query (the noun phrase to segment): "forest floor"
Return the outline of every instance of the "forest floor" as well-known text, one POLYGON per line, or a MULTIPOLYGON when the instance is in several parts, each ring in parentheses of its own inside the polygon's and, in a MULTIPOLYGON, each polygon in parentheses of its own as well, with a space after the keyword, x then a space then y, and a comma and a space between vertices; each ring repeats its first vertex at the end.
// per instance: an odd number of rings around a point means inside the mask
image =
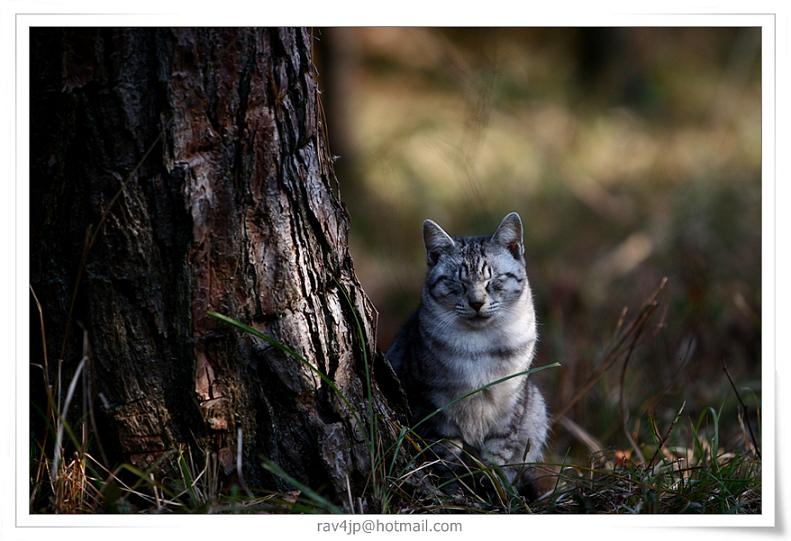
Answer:
POLYGON ((689 447, 666 446, 663 442, 676 427, 669 427, 666 435, 657 434, 657 442, 640 448, 653 451, 645 461, 636 460, 632 451, 604 451, 591 456, 589 464, 545 463, 532 465, 532 476, 538 488, 538 498, 528 501, 493 470, 484 466, 469 468, 457 477, 459 489, 447 492, 436 488, 441 482, 425 469, 436 462, 425 459, 407 464, 393 475, 369 482, 361 494, 350 494, 347 501, 334 502, 321 493, 323 487, 309 487, 292 478, 275 464, 268 465, 285 483, 292 485, 292 490, 251 492, 238 482, 229 482, 220 475, 216 453, 205 453, 197 461, 190 450, 181 448, 169 454, 178 467, 179 476, 163 478, 125 464, 110 471, 87 452, 63 462, 55 479, 41 478, 38 483, 52 483, 51 487, 34 486, 33 491, 51 490, 52 497, 46 507, 30 510, 39 513, 386 513, 412 514, 435 513, 613 513, 620 514, 673 513, 762 513, 761 460, 755 453, 737 453, 718 448, 716 437, 704 437, 697 430, 702 422, 716 423, 718 414, 713 410, 697 424, 688 419, 695 438, 689 447))
MULTIPOLYGON (((31 472, 31 512, 53 513, 396 513, 400 514, 451 513, 762 513, 760 444, 756 433, 760 424, 760 410, 754 420, 727 368, 722 366, 738 405, 737 428, 725 426, 724 406, 704 408, 696 418, 685 411, 683 403, 666 424, 649 414, 642 420, 649 430, 628 430, 628 418, 621 418, 629 448, 605 448, 590 434, 559 411, 553 418, 590 450, 585 463, 567 453, 558 461, 551 460, 558 453, 548 452, 548 462, 516 465, 528 471, 537 489, 529 500, 497 469, 468 454, 457 464, 438 464, 444 461, 432 451, 433 442, 423 441, 413 427, 387 425, 373 413, 370 445, 372 469, 365 486, 334 502, 323 486, 311 486, 288 475, 286 466, 263 459, 263 466, 288 490, 253 493, 240 475, 221 475, 218 453, 208 450, 202 452, 183 447, 167 452, 146 471, 126 463, 111 469, 87 451, 85 441, 74 434, 87 432, 87 425, 78 430, 58 423, 42 442, 33 442, 31 472), (726 448, 720 437, 725 430, 741 432, 741 445, 726 448), (59 452, 51 461, 43 450, 53 440, 59 452), (77 450, 69 457, 64 456, 64 437, 77 450), (438 465, 453 474, 438 477, 438 465), (163 478, 161 471, 178 472, 163 478)), ((578 400, 615 365, 625 367, 658 305, 657 299, 665 284, 664 280, 635 316, 622 320, 593 378, 579 389, 578 400)), ((274 340, 237 321, 216 315, 238 329, 270 341, 274 340)), ((559 363, 531 368, 527 375, 558 368, 559 363)), ((455 400, 460 400, 521 373, 488 384, 455 400)))

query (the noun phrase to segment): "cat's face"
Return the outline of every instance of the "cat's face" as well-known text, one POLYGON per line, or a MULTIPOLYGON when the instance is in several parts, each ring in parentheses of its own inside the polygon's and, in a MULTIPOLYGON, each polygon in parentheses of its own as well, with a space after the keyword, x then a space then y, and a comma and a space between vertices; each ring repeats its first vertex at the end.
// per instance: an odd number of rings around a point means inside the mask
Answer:
POLYGON ((429 267, 424 290, 428 300, 440 308, 441 317, 461 322, 473 328, 486 327, 497 321, 514 315, 514 309, 528 284, 523 253, 522 224, 518 214, 512 213, 505 217, 495 232, 491 237, 472 237, 452 238, 436 223, 430 220, 424 222, 423 231, 429 267))

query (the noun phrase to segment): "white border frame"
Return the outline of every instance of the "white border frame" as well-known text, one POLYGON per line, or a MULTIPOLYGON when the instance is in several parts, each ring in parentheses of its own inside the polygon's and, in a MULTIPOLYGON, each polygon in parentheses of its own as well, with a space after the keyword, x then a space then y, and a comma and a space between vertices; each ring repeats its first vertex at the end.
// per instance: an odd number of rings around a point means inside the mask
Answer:
MULTIPOLYGON (((273 516, 190 516, 122 515, 30 515, 28 500, 29 483, 27 465, 29 430, 28 403, 29 321, 28 288, 29 266, 29 149, 28 50, 30 26, 271 26, 309 23, 324 26, 349 24, 362 25, 470 25, 470 19, 441 9, 430 10, 418 21, 402 15, 360 13, 342 21, 332 9, 317 7, 305 16, 281 13, 269 5, 249 12, 229 11, 219 14, 181 7, 182 14, 60 14, 44 13, 53 6, 43 5, 24 14, 4 4, 1 28, 10 29, 9 18, 13 16, 14 51, 6 51, 4 61, 14 67, 14 123, 5 124, 4 136, 10 136, 5 149, 14 148, 15 152, 5 164, 14 168, 15 197, 2 198, 3 204, 16 203, 16 295, 14 376, 5 379, 14 389, 4 395, 12 398, 15 417, 13 460, 0 462, 3 478, 9 463, 15 466, 13 481, 15 487, 13 524, 15 535, 22 530, 56 527, 100 528, 95 535, 104 537, 106 527, 200 528, 194 535, 206 536, 216 527, 227 533, 227 526, 266 525, 267 533, 289 535, 295 532, 312 533, 319 518, 289 515, 273 516)), ((776 384, 779 376, 775 366, 775 245, 776 144, 776 17, 774 13, 752 14, 624 14, 636 10, 632 4, 620 8, 622 13, 563 12, 559 7, 554 14, 523 15, 505 22, 501 13, 511 8, 506 5, 496 10, 497 1, 487 3, 486 13, 475 15, 474 26, 511 24, 538 26, 762 26, 762 254, 762 390, 763 514, 742 516, 716 515, 601 516, 561 515, 486 517, 449 515, 441 518, 463 522, 465 531, 456 537, 479 537, 481 533, 492 531, 492 524, 506 522, 508 527, 550 536, 560 528, 572 527, 587 537, 601 528, 628 528, 640 526, 716 527, 727 526, 773 526, 775 522, 776 384)), ((6 232, 14 230, 11 212, 6 212, 0 225, 6 232)), ((0 532, 9 527, 8 514, 0 515, 0 532)), ((158 10, 159 4, 149 1, 135 8, 158 10)), ((424 13, 426 6, 413 2, 413 13, 424 13)), ((107 9, 107 5, 85 3, 86 11, 92 8, 107 9)), ((788 43, 784 42, 780 57, 787 59, 788 43)), ((787 32, 787 18, 779 20, 783 31, 787 32)), ((389 521, 393 516, 365 516, 389 521)), ((1 448, 4 457, 11 445, 1 448)), ((94 535, 89 529, 78 535, 94 535)), ((136 538, 142 532, 128 531, 136 538)))

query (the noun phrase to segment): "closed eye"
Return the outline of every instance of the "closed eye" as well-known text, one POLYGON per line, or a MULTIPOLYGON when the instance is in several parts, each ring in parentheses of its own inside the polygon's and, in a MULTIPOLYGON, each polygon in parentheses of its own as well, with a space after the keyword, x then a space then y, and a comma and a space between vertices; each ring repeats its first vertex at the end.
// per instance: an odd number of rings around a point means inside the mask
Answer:
POLYGON ((503 283, 509 280, 513 280, 520 284, 524 279, 510 272, 506 272, 497 276, 497 281, 503 283))
POLYGON ((524 279, 512 273, 508 272, 497 275, 495 279, 491 283, 491 288, 496 291, 502 291, 508 287, 513 288, 517 288, 519 283, 520 284, 524 279))
POLYGON ((451 293, 456 293, 459 289, 459 284, 446 276, 439 276, 429 284, 429 289, 435 292, 441 296, 446 296, 451 293))
POLYGON ((448 281, 448 279, 444 276, 440 276, 436 278, 429 284, 429 288, 432 289, 443 283, 448 281))

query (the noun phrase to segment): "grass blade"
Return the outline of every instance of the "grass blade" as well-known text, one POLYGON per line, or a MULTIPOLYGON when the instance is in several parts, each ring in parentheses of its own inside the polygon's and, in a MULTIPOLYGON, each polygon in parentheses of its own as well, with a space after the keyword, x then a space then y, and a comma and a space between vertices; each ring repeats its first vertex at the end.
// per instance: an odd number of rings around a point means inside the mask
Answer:
POLYGON ((280 478, 299 490, 319 507, 334 514, 342 514, 343 512, 340 508, 336 506, 310 488, 293 478, 287 473, 277 464, 264 458, 263 463, 263 467, 268 471, 280 478))
MULTIPOLYGON (((503 377, 488 383, 450 401, 426 416, 420 420, 407 431, 410 432, 415 432, 418 427, 440 413, 459 402, 491 387, 517 377, 530 375, 546 369, 562 366, 559 362, 555 362, 548 365, 532 368, 503 377)), ((395 463, 407 432, 402 430, 395 445, 395 449, 387 475, 392 475, 395 463)))
POLYGON ((207 314, 244 332, 252 335, 258 338, 297 361, 314 373, 325 383, 331 388, 348 409, 350 413, 361 426, 365 425, 346 396, 330 378, 304 358, 301 354, 270 336, 232 318, 216 312, 208 311, 207 314))
POLYGON ((77 382, 87 359, 83 357, 78 366, 68 388, 67 395, 62 410, 58 414, 57 431, 53 456, 52 469, 50 473, 53 484, 57 478, 62 449, 61 448, 66 417, 69 407, 75 391, 77 382))
POLYGON ((375 462, 375 446, 377 429, 373 407, 373 398, 371 372, 369 365, 368 352, 361 322, 356 309, 348 293, 342 285, 335 279, 335 283, 351 310, 358 339, 360 343, 360 347, 363 359, 366 383, 367 397, 367 411, 369 423, 369 447, 372 463, 375 462))

